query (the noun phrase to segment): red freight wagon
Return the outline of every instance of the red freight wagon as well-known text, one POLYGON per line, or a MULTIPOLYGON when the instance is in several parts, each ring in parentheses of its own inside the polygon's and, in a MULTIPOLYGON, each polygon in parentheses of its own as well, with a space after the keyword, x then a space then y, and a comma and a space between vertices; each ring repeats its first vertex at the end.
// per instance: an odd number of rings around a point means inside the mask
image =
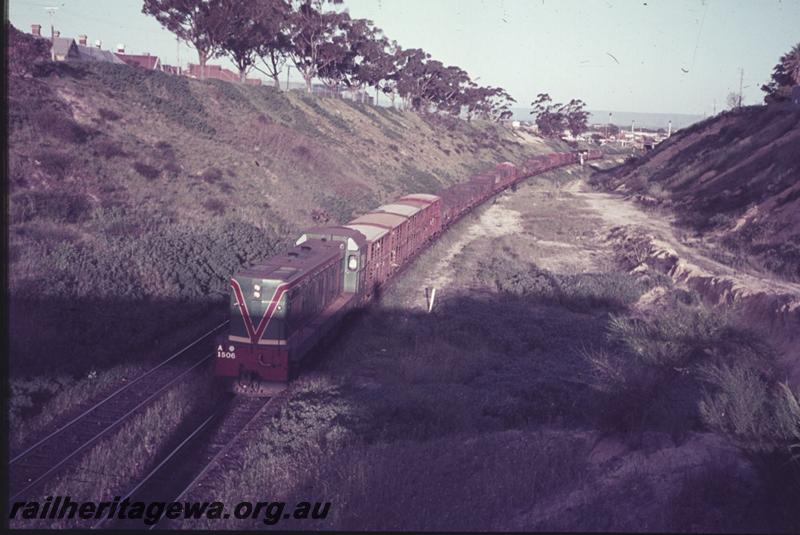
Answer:
POLYGON ((518 177, 518 170, 516 166, 509 162, 504 162, 497 165, 495 168, 499 176, 498 179, 501 189, 511 185, 518 177))
POLYGON ((394 214, 377 212, 370 212, 349 222, 348 225, 354 225, 365 224, 380 227, 389 230, 388 276, 391 276, 404 262, 409 253, 408 250, 408 218, 404 216, 394 214))
POLYGON ((442 204, 441 198, 437 195, 425 194, 412 194, 402 197, 395 202, 398 204, 406 204, 420 207, 421 209, 419 216, 420 223, 419 230, 420 234, 417 249, 440 233, 442 226, 441 216, 442 204))
POLYGON ((376 288, 388 279, 389 273, 389 257, 391 250, 389 246, 389 231, 384 228, 376 226, 364 224, 348 224, 344 227, 360 232, 365 237, 367 244, 366 248, 367 252, 367 272, 365 278, 365 293, 367 297, 371 297, 374 293, 376 288))

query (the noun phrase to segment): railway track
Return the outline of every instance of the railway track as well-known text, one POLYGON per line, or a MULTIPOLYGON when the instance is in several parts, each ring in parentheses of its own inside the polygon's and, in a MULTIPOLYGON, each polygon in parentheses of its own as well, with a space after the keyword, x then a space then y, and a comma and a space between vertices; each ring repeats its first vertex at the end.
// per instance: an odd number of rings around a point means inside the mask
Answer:
MULTIPOLYGON (((161 461, 121 498, 132 503, 139 501, 146 503, 159 502, 169 503, 186 500, 190 491, 205 478, 208 474, 231 449, 246 429, 268 408, 275 404, 277 398, 230 396, 226 403, 209 415, 193 428, 177 446, 162 457, 161 461)), ((91 528, 142 529, 169 529, 173 520, 161 517, 152 525, 143 524, 143 519, 104 519, 94 524, 91 528)))
POLYGON ((139 412, 172 386, 196 369, 209 361, 214 356, 202 350, 206 345, 202 344, 229 322, 224 321, 146 372, 110 394, 11 458, 8 465, 9 502, 38 498, 46 483, 79 460, 82 454, 119 427, 133 415, 139 412))

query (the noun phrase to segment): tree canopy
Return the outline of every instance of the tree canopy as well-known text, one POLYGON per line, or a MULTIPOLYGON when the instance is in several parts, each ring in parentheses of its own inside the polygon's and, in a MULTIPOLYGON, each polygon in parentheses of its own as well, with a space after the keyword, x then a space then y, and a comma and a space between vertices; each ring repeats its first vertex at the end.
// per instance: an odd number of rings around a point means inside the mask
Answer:
POLYGON ((567 130, 575 137, 588 129, 587 121, 589 115, 585 108, 585 103, 579 99, 573 99, 565 104, 553 102, 549 94, 541 92, 531 104, 532 108, 531 114, 535 116, 535 121, 539 129, 539 133, 544 137, 556 138, 561 137, 567 130))
POLYGON ((791 96, 791 90, 793 86, 800 85, 800 42, 780 58, 778 64, 774 67, 771 79, 767 84, 762 85, 761 89, 766 93, 764 100, 767 104, 789 100, 791 96))
POLYGON ((415 111, 426 114, 434 113, 502 121, 511 117, 510 105, 516 101, 501 87, 479 86, 461 67, 444 64, 420 48, 404 48, 391 40, 369 20, 352 18, 346 10, 341 9, 342 0, 144 0, 142 11, 155 17, 161 24, 197 50, 202 75, 209 59, 223 55, 228 56, 236 66, 243 82, 249 69, 256 69, 271 77, 278 87, 280 74, 288 61, 303 78, 307 92, 312 92, 314 80, 318 80, 332 88, 363 90, 369 87, 388 95, 392 101, 399 95, 415 111))

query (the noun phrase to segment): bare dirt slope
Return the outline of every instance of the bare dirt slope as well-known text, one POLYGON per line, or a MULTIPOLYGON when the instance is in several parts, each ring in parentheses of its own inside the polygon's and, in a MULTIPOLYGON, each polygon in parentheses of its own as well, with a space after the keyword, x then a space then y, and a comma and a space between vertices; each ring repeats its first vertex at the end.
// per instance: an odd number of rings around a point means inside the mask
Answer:
POLYGON ((611 171, 593 176, 593 183, 634 196, 644 204, 664 207, 675 213, 681 226, 714 243, 715 256, 736 268, 743 267, 774 272, 790 280, 800 280, 800 111, 797 107, 777 106, 756 106, 725 112, 682 130, 650 152, 611 171))
POLYGON ((743 318, 767 332, 775 345, 782 348, 786 365, 793 385, 800 386, 800 350, 796 349, 800 334, 800 283, 788 281, 777 275, 757 271, 748 266, 733 267, 718 260, 708 252, 708 243, 700 243, 677 225, 674 218, 666 214, 647 210, 621 195, 595 191, 584 181, 574 181, 565 188, 576 200, 585 204, 603 220, 612 242, 619 247, 630 246, 634 241, 641 248, 638 269, 652 268, 667 274, 676 281, 698 292, 709 304, 733 309, 743 318))

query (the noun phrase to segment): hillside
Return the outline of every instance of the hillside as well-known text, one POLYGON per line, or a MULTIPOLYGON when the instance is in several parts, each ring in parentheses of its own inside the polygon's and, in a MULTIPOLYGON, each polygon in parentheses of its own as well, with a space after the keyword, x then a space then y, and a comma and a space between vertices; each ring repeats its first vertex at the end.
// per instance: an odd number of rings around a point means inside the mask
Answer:
POLYGON ((702 240, 718 260, 734 267, 758 272, 771 271, 791 281, 800 281, 800 127, 800 110, 779 106, 754 106, 726 112, 682 130, 650 152, 608 172, 595 175, 594 182, 612 190, 631 193, 645 204, 664 208, 677 214, 678 224, 702 240))
POLYGON ((266 257, 293 239, 301 228, 324 223, 339 223, 404 193, 435 191, 497 161, 515 161, 548 147, 527 142, 495 124, 424 119, 416 114, 264 87, 243 86, 214 80, 202 81, 109 64, 44 64, 31 77, 11 76, 9 83, 10 145, 10 262, 12 374, 47 370, 80 372, 165 351, 169 334, 177 327, 194 326, 224 299, 227 278, 236 270, 266 257))

